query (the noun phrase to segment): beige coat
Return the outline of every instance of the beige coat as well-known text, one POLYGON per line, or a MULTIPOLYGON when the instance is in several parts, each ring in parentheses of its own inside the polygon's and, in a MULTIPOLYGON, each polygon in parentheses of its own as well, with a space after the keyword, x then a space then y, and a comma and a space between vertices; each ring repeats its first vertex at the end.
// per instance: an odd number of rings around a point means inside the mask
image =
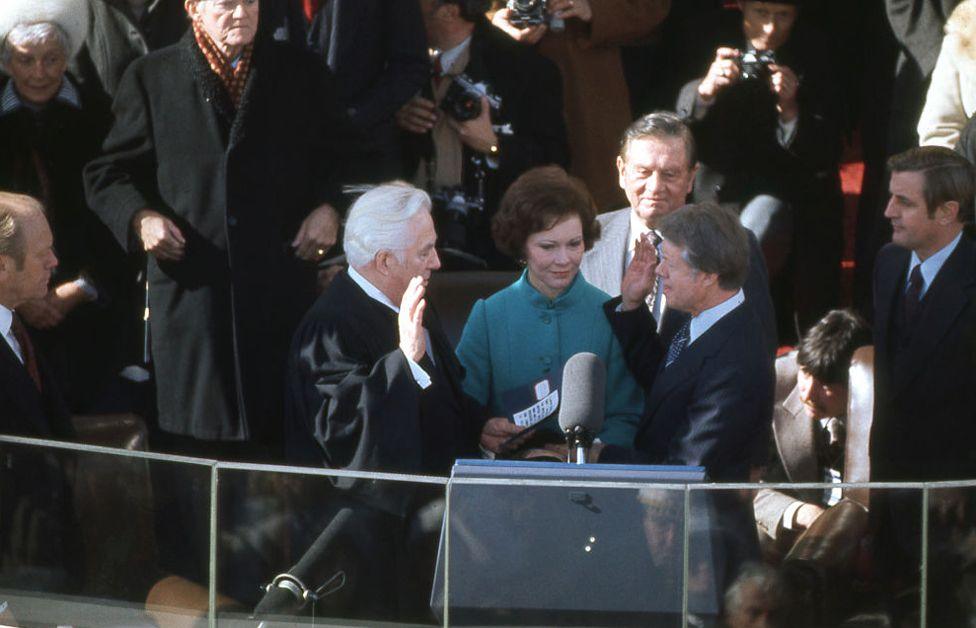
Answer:
POLYGON ((954 148, 965 125, 976 109, 976 0, 965 0, 953 11, 946 24, 946 35, 933 74, 923 110, 918 123, 919 144, 944 146, 954 148))
POLYGON ((633 119, 619 48, 621 44, 633 43, 649 35, 666 18, 672 0, 590 0, 594 18, 588 24, 576 19, 567 20, 565 31, 547 33, 539 44, 539 50, 559 67, 564 83, 564 104, 571 154, 571 173, 585 180, 601 211, 608 211, 625 204, 626 200, 618 186, 615 159, 621 134, 633 119))

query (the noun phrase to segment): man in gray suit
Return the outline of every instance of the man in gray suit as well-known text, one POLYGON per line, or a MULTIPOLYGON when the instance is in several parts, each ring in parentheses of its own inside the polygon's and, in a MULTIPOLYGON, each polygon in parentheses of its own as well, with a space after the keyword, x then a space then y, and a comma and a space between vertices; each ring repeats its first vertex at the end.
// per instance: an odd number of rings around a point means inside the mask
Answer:
MULTIPOLYGON (((697 168, 695 145, 690 129, 674 114, 669 112, 655 112, 639 118, 624 132, 617 161, 620 184, 631 206, 597 216, 602 228, 600 239, 583 258, 581 271, 586 280, 612 296, 619 295, 624 270, 633 257, 635 242, 640 235, 654 230, 656 221, 684 205, 693 185, 697 168)), ((777 334, 765 263, 755 235, 749 234, 750 255, 748 275, 743 289, 748 303, 759 321, 771 355, 775 353, 777 334)), ((687 315, 668 309, 664 294, 656 288, 647 302, 661 331, 682 326, 687 315)))
MULTIPOLYGON (((773 410, 772 447, 775 451, 763 479, 768 482, 811 483, 815 482, 838 483, 842 481, 843 473, 848 395, 848 372, 853 354, 858 347, 872 344, 871 333, 866 323, 851 310, 833 310, 811 328, 799 343, 797 352, 781 357, 777 362, 777 380, 789 378, 796 384, 778 396, 773 410)), ((827 509, 841 500, 840 488, 789 491, 768 489, 758 491, 753 504, 761 544, 766 555, 785 556, 796 540, 827 509)))

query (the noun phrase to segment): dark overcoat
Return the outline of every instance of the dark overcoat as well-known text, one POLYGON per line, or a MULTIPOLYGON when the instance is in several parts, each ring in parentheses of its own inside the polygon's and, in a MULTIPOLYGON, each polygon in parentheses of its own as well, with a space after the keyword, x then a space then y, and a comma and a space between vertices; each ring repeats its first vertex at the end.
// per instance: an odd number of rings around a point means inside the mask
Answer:
POLYGON ((134 61, 125 74, 114 104, 116 122, 104 144, 104 155, 89 164, 85 173, 89 202, 123 245, 138 246, 130 228, 135 213, 148 207, 173 219, 187 240, 184 259, 161 262, 151 255, 148 264, 153 360, 157 380, 159 424, 164 431, 209 440, 255 440, 279 437, 283 364, 291 333, 313 297, 313 269, 296 260, 289 245, 306 215, 321 203, 336 199, 332 174, 339 143, 333 133, 341 126, 327 69, 311 53, 259 38, 239 109, 235 109, 189 32, 179 43, 134 61))

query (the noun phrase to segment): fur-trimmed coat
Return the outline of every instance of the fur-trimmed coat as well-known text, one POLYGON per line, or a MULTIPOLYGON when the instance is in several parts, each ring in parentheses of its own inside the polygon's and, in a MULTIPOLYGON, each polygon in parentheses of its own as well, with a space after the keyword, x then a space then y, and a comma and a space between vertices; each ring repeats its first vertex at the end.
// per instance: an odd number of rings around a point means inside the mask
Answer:
POLYGON ((104 154, 87 166, 85 173, 89 203, 124 246, 139 246, 130 226, 135 213, 148 207, 173 219, 187 240, 185 258, 176 262, 149 257, 148 273, 153 364, 155 368, 160 428, 168 432, 208 440, 275 442, 280 437, 283 390, 282 370, 291 334, 314 297, 314 269, 295 259, 290 243, 307 214, 324 201, 336 201, 335 167, 343 148, 336 133, 341 124, 328 70, 312 53, 259 38, 240 107, 237 112, 188 31, 179 43, 134 61, 124 76, 114 103, 115 124, 104 143, 104 154))
POLYGON ((966 123, 976 110, 976 30, 976 0, 966 0, 956 7, 946 23, 945 34, 918 125, 919 144, 944 146, 954 148, 966 123))

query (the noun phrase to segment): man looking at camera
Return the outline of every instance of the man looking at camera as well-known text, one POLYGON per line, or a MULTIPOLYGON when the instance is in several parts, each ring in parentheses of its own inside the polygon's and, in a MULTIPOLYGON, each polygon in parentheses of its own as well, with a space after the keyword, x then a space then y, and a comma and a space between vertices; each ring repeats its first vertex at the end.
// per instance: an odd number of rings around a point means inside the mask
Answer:
MULTIPOLYGON (((420 0, 434 69, 429 86, 400 109, 395 120, 406 135, 406 171, 435 198, 435 220, 443 238, 440 246, 463 251, 483 259, 490 267, 511 267, 511 262, 495 250, 490 235, 490 220, 504 191, 523 171, 544 164, 568 165, 569 158, 562 111, 562 86, 557 69, 533 50, 522 47, 489 23, 484 14, 490 3, 486 0, 420 0), (452 113, 458 100, 453 97, 458 77, 465 77, 501 102, 497 108, 479 93, 471 96, 477 104, 469 120, 452 113), (462 212, 446 212, 446 203, 439 200, 447 190, 460 191, 469 205, 462 212), (483 208, 470 207, 472 201, 483 204, 483 208)), ((444 260, 454 266, 455 259, 444 260)))

